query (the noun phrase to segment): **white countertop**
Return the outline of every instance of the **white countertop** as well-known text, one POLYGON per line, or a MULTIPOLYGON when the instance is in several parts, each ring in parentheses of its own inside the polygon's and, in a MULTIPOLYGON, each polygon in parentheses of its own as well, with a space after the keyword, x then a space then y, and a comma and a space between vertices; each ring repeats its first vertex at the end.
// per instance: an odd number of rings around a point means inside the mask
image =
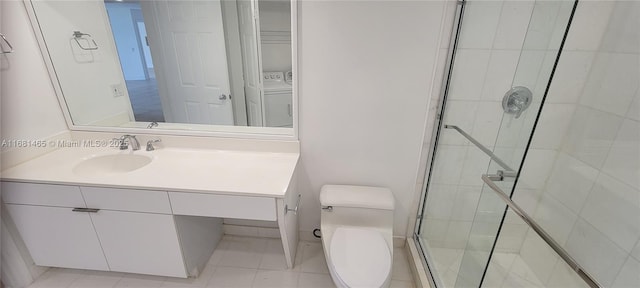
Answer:
POLYGON ((75 185, 190 192, 283 198, 286 192, 299 158, 299 153, 283 153, 225 150, 190 149, 186 148, 162 148, 152 151, 139 150, 134 152, 130 150, 121 151, 115 148, 61 148, 3 171, 1 175, 2 181, 9 181, 75 185), (85 159, 104 154, 117 154, 120 153, 131 153, 150 156, 154 158, 150 164, 130 172, 119 174, 108 174, 91 177, 80 176, 73 172, 73 167, 85 159))

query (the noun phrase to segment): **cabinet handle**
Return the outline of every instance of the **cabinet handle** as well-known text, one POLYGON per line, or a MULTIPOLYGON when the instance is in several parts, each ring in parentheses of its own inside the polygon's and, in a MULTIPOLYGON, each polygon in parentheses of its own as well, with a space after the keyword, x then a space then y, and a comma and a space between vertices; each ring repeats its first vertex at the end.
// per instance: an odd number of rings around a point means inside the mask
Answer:
POLYGON ((101 209, 91 208, 73 208, 72 211, 75 212, 83 212, 92 213, 96 213, 101 209))
POLYGON ((295 216, 296 214, 297 216, 299 205, 300 205, 301 195, 302 194, 298 194, 297 198, 297 202, 295 208, 289 208, 289 206, 287 205, 285 205, 285 214, 287 214, 289 212, 293 212, 295 216))

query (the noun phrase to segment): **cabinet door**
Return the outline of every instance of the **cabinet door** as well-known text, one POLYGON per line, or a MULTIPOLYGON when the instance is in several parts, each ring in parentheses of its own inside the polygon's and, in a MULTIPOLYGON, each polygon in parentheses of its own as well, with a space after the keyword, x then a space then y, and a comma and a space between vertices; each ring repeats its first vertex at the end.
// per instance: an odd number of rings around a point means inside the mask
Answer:
POLYGON ((108 263, 112 271, 168 276, 179 277, 187 277, 186 271, 180 247, 173 217, 171 215, 101 210, 99 212, 90 214, 108 263))
POLYGON ((292 127, 293 122, 292 113, 293 115, 292 106, 292 93, 271 93, 265 95, 265 111, 266 127, 292 127))
POLYGON ((10 216, 15 224, 33 259, 36 264, 42 266, 73 268, 95 270, 109 270, 89 215, 85 212, 73 212, 70 208, 6 204, 10 216))

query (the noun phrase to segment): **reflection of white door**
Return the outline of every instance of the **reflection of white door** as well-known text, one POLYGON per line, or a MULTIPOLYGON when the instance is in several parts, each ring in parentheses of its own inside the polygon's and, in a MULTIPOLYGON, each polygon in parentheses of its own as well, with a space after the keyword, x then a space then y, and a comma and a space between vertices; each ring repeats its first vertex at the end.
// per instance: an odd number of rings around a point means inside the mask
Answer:
POLYGON ((263 117, 264 105, 262 99, 262 67, 261 63, 260 38, 259 32, 258 1, 238 0, 238 10, 243 62, 243 69, 245 84, 245 93, 247 109, 248 126, 263 126, 263 117))
POLYGON ((140 1, 144 16, 148 23, 149 40, 158 83, 163 83, 159 92, 163 103, 163 109, 167 122, 226 125, 233 125, 233 117, 228 74, 221 6, 219 1, 177 0, 140 1))

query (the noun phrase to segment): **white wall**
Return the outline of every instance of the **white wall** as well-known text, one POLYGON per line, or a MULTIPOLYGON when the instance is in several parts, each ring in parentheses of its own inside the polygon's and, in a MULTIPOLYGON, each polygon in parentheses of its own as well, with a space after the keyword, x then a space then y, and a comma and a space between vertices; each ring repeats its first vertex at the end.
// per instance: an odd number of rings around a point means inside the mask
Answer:
MULTIPOLYGON (((2 31, 12 43, 15 49, 14 53, 0 55, 0 97, 1 101, 0 126, 0 139, 12 140, 33 140, 44 139, 68 130, 52 86, 22 1, 0 1, 0 6, 2 11, 0 15, 2 31)), ((24 246, 11 223, 7 223, 6 215, 2 216, 2 237, 0 250, 2 255, 2 281, 8 287, 21 287, 29 283, 45 269, 36 267, 25 252, 24 246)), ((2 148, 2 164, 15 161, 6 157, 5 153, 12 150, 2 148)), ((35 155, 44 151, 31 151, 30 155, 35 155)))
POLYGON ((3 8, 1 20, 4 33, 13 45, 15 52, 0 57, 2 111, 1 116, 1 125, 2 139, 18 139, 33 140, 51 136, 67 129, 65 121, 59 105, 41 54, 25 10, 22 1, 2 1, 3 8))
POLYGON ((300 190, 303 195, 300 219, 300 229, 304 234, 320 226, 319 190, 323 184, 344 184, 382 186, 389 187, 395 195, 396 205, 394 235, 405 236, 409 218, 415 214, 413 210, 418 174, 425 122, 430 101, 434 76, 440 48, 440 41, 445 5, 445 1, 301 1, 299 18, 300 116, 299 130, 301 145, 300 190))

